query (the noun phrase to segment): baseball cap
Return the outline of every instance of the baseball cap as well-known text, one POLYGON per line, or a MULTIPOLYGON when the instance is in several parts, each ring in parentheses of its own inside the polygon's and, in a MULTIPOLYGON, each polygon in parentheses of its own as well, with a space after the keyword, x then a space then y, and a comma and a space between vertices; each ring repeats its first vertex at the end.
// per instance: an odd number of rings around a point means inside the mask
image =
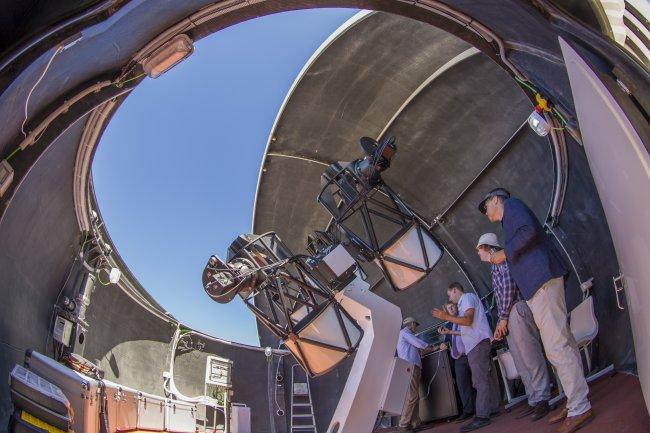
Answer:
POLYGON ((493 197, 497 196, 505 198, 505 199, 510 198, 510 193, 506 189, 502 188, 495 188, 486 194, 483 200, 479 203, 478 208, 481 213, 486 214, 486 208, 485 203, 493 197))
POLYGON ((402 323, 402 326, 406 326, 410 324, 411 323, 415 323, 417 327, 419 324, 416 320, 416 319, 410 316, 404 319, 402 323))
POLYGON ((492 233, 484 233, 479 239, 476 248, 478 248, 483 245, 491 246, 493 247, 502 248, 498 241, 496 234, 492 233))

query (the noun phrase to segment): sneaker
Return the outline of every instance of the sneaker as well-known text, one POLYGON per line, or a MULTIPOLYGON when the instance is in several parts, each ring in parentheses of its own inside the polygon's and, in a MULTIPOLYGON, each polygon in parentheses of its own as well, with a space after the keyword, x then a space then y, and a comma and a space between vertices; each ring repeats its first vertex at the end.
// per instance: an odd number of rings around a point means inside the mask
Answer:
POLYGON ((582 414, 574 416, 569 417, 567 416, 566 418, 556 431, 556 433, 572 433, 583 427, 595 418, 593 412, 590 408, 588 411, 582 414))
POLYGON ((488 418, 483 418, 475 417, 472 422, 461 427, 460 432, 463 433, 479 429, 488 425, 491 424, 490 419, 488 418))
POLYGON ((534 413, 532 419, 532 421, 537 421, 545 417, 550 411, 548 401, 544 401, 537 403, 534 408, 534 413))

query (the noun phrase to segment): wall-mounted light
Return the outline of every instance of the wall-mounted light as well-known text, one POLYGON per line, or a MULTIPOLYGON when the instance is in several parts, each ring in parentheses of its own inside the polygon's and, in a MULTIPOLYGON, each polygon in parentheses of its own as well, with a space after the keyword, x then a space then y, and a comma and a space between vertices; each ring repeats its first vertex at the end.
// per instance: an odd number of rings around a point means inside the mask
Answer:
POLYGON ((528 118, 528 123, 531 128, 537 135, 541 136, 545 136, 551 131, 551 127, 542 114, 536 110, 531 113, 531 114, 528 118))
POLYGON ((155 51, 141 62, 144 72, 151 78, 156 78, 163 74, 192 54, 194 50, 192 39, 185 34, 181 34, 176 36, 155 51))

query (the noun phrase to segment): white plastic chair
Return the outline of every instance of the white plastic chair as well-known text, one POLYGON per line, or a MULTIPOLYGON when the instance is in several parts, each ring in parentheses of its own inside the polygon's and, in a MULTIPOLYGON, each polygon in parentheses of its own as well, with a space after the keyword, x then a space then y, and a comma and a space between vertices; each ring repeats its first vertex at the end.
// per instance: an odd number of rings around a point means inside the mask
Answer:
POLYGON ((520 375, 516 368, 511 352, 503 349, 497 352, 497 356, 494 358, 498 363, 501 376, 506 394, 507 402, 505 408, 507 409, 526 399, 527 395, 512 397, 512 391, 508 382, 510 380, 514 380, 520 378, 520 375))
POLYGON ((589 350, 591 343, 597 335, 599 329, 597 320, 595 314, 593 296, 587 296, 576 308, 571 311, 570 316, 570 328, 580 351, 584 351, 588 372, 591 372, 591 355, 589 350))

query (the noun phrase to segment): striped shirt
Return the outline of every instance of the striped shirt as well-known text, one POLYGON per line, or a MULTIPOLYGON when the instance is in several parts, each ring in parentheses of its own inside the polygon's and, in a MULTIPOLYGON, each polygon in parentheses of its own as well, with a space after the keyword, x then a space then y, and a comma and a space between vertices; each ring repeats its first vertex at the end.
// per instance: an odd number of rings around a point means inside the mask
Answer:
POLYGON ((497 303, 499 320, 508 319, 510 311, 513 306, 519 299, 519 291, 515 282, 511 275, 507 262, 503 262, 502 264, 492 265, 492 284, 497 303))

